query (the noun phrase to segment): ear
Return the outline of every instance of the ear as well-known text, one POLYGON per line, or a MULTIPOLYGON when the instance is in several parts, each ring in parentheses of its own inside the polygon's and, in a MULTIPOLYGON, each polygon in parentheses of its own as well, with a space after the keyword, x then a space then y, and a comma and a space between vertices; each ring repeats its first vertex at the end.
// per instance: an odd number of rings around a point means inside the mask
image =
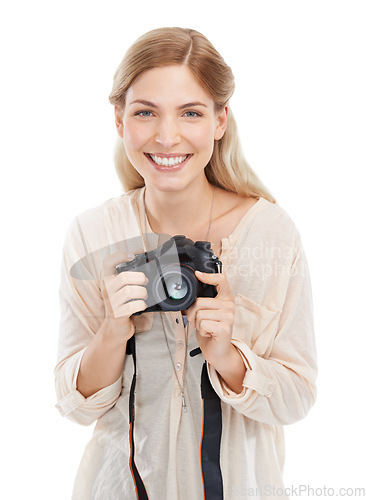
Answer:
POLYGON ((214 136, 214 139, 217 140, 221 139, 226 131, 228 119, 228 112, 229 108, 227 104, 217 115, 217 123, 214 136))
POLYGON ((118 135, 122 138, 123 138, 124 127, 123 122, 123 109, 117 106, 116 105, 114 109, 115 117, 115 122, 117 130, 118 135))

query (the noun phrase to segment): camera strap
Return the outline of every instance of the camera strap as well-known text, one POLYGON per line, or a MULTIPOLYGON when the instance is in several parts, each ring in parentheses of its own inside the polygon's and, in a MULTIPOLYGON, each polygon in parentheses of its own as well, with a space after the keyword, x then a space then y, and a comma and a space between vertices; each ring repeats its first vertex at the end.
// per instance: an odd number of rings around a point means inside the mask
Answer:
MULTIPOLYGON (((219 397, 212 387, 207 372, 207 364, 206 360, 202 366, 201 381, 202 413, 202 431, 200 453, 201 471, 203 483, 204 496, 204 500, 223 500, 224 496, 223 491, 223 483, 220 465, 220 448, 222 429, 222 422, 221 401, 219 397)), ((135 486, 137 500, 148 500, 147 492, 134 460, 135 450, 134 442, 135 400, 136 374, 136 355, 135 334, 127 342, 126 354, 132 354, 134 365, 134 372, 130 390, 129 405, 130 439, 130 468, 133 478, 135 486)), ((192 355, 200 353, 196 352, 192 355)))
POLYGON ((130 390, 129 403, 129 413, 130 435, 130 468, 134 481, 137 498, 139 500, 148 500, 148 496, 143 482, 136 466, 134 459, 135 454, 134 437, 135 406, 135 397, 136 375, 136 358, 135 335, 133 335, 128 341, 126 349, 126 354, 132 354, 134 363, 134 372, 133 376, 130 390))
POLYGON ((211 384, 208 376, 206 360, 202 367, 201 382, 201 393, 203 405, 202 426, 201 451, 200 450, 201 460, 201 467, 204 489, 204 500, 223 500, 223 483, 220 465, 220 448, 222 429, 222 420, 221 401, 211 384))

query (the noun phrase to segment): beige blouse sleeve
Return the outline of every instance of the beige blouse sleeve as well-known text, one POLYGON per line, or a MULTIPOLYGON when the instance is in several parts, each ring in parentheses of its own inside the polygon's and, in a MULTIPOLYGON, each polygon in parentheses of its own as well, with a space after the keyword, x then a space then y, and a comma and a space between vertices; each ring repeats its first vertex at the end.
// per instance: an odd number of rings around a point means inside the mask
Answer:
POLYGON ((303 418, 312 406, 316 397, 315 381, 317 372, 313 322, 312 297, 307 263, 301 243, 299 243, 294 261, 288 270, 289 276, 285 299, 280 310, 270 310, 238 293, 235 298, 236 310, 232 342, 241 355, 247 369, 243 381, 241 394, 233 393, 212 366, 208 365, 208 374, 214 388, 220 398, 245 416, 267 424, 290 424, 303 418))
POLYGON ((90 249, 86 248, 87 242, 83 237, 80 222, 76 217, 69 227, 64 246, 61 270, 60 301, 61 313, 57 364, 55 368, 55 385, 58 402, 56 406, 62 415, 84 425, 88 425, 92 423, 106 412, 115 404, 121 391, 122 377, 113 384, 86 398, 77 390, 76 383, 81 359, 90 341, 98 330, 104 318, 104 302, 101 294, 99 269, 95 254, 90 253, 90 258, 83 261, 83 268, 78 270, 83 275, 83 279, 74 278, 70 271, 73 265, 81 259, 90 249))

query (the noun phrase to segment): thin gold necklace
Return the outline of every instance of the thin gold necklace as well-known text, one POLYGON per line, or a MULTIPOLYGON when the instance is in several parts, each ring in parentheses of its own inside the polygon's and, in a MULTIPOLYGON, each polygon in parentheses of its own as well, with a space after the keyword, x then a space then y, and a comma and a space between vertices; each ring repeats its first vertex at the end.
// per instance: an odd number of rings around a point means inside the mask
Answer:
MULTIPOLYGON (((181 391, 182 403, 183 411, 185 412, 187 411, 184 393, 184 388, 180 383, 176 371, 172 355, 169 346, 167 338, 164 320, 162 313, 160 313, 162 325, 163 325, 163 330, 166 343, 171 361, 173 369, 176 379, 181 391)), ((209 220, 208 228, 205 241, 208 241, 208 236, 211 228, 214 200, 216 190, 216 186, 214 186, 213 197, 212 197, 210 217, 209 220)), ((187 355, 188 334, 187 333, 188 329, 185 328, 185 336, 186 346, 185 359, 187 355)), ((145 192, 143 198, 144 205, 145 221, 147 220, 146 208, 145 201, 145 192)), ((182 385, 184 386, 184 380, 182 385)))
MULTIPOLYGON (((211 227, 212 222, 212 218, 214 203, 216 188, 216 186, 214 186, 214 189, 212 198, 210 215, 209 220, 208 228, 207 233, 205 239, 205 241, 208 241, 208 237, 211 227)), ((143 197, 143 203, 145 218, 145 233, 146 231, 146 220, 148 220, 147 216, 145 198, 146 190, 146 186, 145 189, 145 191, 143 197)))

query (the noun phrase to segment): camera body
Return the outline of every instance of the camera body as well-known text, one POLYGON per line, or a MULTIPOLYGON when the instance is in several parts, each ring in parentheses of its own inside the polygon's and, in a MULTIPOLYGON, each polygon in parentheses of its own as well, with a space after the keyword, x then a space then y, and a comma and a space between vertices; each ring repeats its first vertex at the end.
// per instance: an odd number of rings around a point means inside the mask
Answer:
POLYGON ((222 269, 222 263, 213 253, 210 242, 202 241, 194 242, 182 235, 178 235, 171 238, 155 250, 137 254, 132 261, 122 263, 116 266, 116 272, 133 271, 143 272, 149 281, 146 287, 148 294, 146 301, 147 306, 145 310, 132 314, 137 316, 143 312, 164 311, 179 311, 186 310, 199 297, 215 297, 217 293, 216 287, 199 281, 194 274, 196 270, 206 273, 220 273, 222 269))

